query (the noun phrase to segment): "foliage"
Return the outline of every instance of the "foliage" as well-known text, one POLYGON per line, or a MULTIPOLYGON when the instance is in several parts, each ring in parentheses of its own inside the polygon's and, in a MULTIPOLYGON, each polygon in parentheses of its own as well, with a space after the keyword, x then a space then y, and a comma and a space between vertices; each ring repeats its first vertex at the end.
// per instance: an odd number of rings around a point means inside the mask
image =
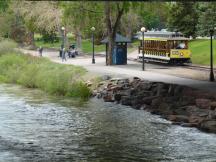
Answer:
POLYGON ((21 22, 24 28, 22 28, 15 23, 15 27, 11 27, 17 29, 14 31, 16 31, 14 35, 15 38, 19 37, 18 33, 23 33, 20 35, 24 37, 25 38, 20 40, 22 43, 26 43, 28 45, 33 45, 34 47, 34 32, 40 32, 44 31, 48 33, 59 30, 60 32, 61 14, 61 10, 58 9, 58 2, 44 1, 13 1, 10 5, 10 9, 12 12, 12 16, 13 14, 17 21, 17 17, 23 21, 19 21, 21 22), (19 31, 21 30, 22 32, 19 31))
POLYGON ((135 13, 134 12, 131 8, 128 13, 127 13, 122 16, 122 20, 120 22, 120 27, 119 32, 126 36, 130 39, 132 39, 133 33, 135 33, 137 31, 137 27, 140 26, 141 26, 141 22, 140 20, 141 18, 135 13))
MULTIPOLYGON (((0 12, 0 36, 3 37, 7 38, 11 38, 17 41, 17 42, 21 42, 25 39, 23 39, 23 35, 26 35, 22 32, 24 31, 22 19, 20 19, 19 13, 14 13, 9 6, 10 5, 9 1, 1 1, 1 3, 6 3, 7 7, 3 9, 4 11, 5 12, 0 12)), ((3 6, 4 8, 4 5, 3 6)))
POLYGON ((209 35, 209 31, 210 29, 214 29, 215 26, 216 28, 216 3, 214 2, 203 2, 200 4, 199 11, 199 16, 200 14, 199 20, 199 24, 197 25, 198 31, 197 33, 202 36, 206 36, 209 35))
POLYGON ((68 91, 67 96, 72 97, 76 97, 89 98, 91 94, 91 90, 82 82, 76 82, 75 84, 74 82, 70 88, 69 93, 68 91))
POLYGON ((132 9, 138 14, 140 18, 140 23, 139 28, 141 27, 140 25, 145 26, 148 30, 155 29, 160 29, 165 28, 166 24, 167 17, 168 13, 168 6, 166 3, 158 2, 138 2, 137 5, 136 9, 132 9))
POLYGON ((0 12, 6 12, 7 8, 8 9, 10 1, 8 0, 1 0, 0 3, 0 12))
POLYGON ((7 39, 3 39, 5 40, 0 41, 0 56, 7 53, 11 53, 14 52, 14 48, 18 46, 17 45, 14 41, 7 39))
POLYGON ((59 38, 57 36, 56 32, 50 32, 50 33, 45 31, 43 32, 42 33, 42 40, 45 42, 51 42, 49 43, 59 42, 59 38))
POLYGON ((169 13, 168 24, 169 29, 173 31, 173 30, 177 30, 182 32, 186 37, 190 37, 191 35, 194 39, 196 35, 196 28, 198 21, 197 3, 195 2, 188 2, 184 1, 186 2, 178 2, 171 4, 169 13))
POLYGON ((34 30, 41 31, 45 31, 50 32, 61 29, 60 28, 61 18, 61 10, 58 9, 58 7, 57 2, 51 1, 19 1, 13 3, 12 8, 15 13, 18 12, 24 18, 25 22, 25 24, 30 31, 36 31, 34 30))
POLYGON ((75 97, 86 99, 90 96, 91 92, 87 86, 83 82, 82 76, 87 72, 83 68, 75 66, 70 65, 66 65, 54 63, 45 58, 39 58, 28 55, 19 54, 10 54, 2 55, 0 61, 0 80, 8 83, 16 83, 31 88, 38 88, 43 90, 48 93, 56 95, 75 97))
POLYGON ((62 7, 64 12, 64 16, 63 20, 65 25, 68 30, 67 31, 73 32, 75 36, 78 48, 82 48, 82 44, 81 38, 90 38, 92 33, 91 28, 93 25, 96 29, 96 30, 94 34, 95 38, 95 44, 99 44, 101 39, 104 35, 105 27, 103 21, 103 7, 102 2, 90 2, 84 1, 86 2, 81 1, 83 2, 62 2, 62 7))

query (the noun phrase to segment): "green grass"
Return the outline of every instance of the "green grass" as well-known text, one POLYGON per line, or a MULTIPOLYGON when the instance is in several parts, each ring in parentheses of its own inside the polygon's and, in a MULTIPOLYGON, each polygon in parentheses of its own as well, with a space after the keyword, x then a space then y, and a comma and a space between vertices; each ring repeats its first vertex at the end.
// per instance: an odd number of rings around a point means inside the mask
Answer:
MULTIPOLYGON (((50 48, 59 49, 61 45, 61 40, 57 41, 59 42, 52 43, 48 42, 44 42, 41 38, 41 35, 39 34, 35 34, 35 45, 38 47, 43 46, 41 47, 50 48)), ((91 40, 87 39, 86 40, 82 40, 82 51, 85 53, 92 53, 92 44, 91 40)), ((105 51, 105 45, 103 44, 99 45, 95 45, 95 51, 96 53, 99 52, 105 51)), ((68 39, 70 44, 75 43, 74 37, 71 34, 69 37, 68 35, 68 39)))
MULTIPOLYGON (((193 64, 208 65, 210 64, 210 40, 192 40, 194 41, 190 41, 189 46, 190 51, 191 49, 192 55, 192 62, 193 64)), ((213 40, 213 45, 214 65, 216 65, 216 40, 213 40)))
MULTIPOLYGON (((92 53, 93 48, 92 47, 92 42, 89 40, 83 40, 82 43, 82 51, 85 53, 92 53)), ((100 44, 102 45, 96 45, 94 46, 96 54, 97 52, 101 52, 105 51, 105 44, 100 44)))
MULTIPOLYGON (((52 43, 48 43, 41 40, 41 35, 37 34, 35 34, 35 43, 37 47, 41 47, 40 46, 47 48, 52 48, 59 49, 61 45, 61 40, 58 42, 52 43)), ((86 40, 82 40, 82 51, 87 54, 91 54, 93 49, 92 48, 92 43, 90 39, 84 39, 86 40)), ((101 45, 96 45, 94 46, 95 50, 96 54, 97 53, 105 51, 105 44, 99 44, 101 45)), ((128 52, 132 52, 135 48, 136 50, 139 44, 139 41, 135 41, 132 43, 132 47, 130 47, 128 48, 128 52)), ((68 41, 69 39, 70 44, 75 43, 75 41, 73 37, 72 36, 68 36, 68 41)))
POLYGON ((85 75, 88 72, 84 68, 76 66, 71 65, 67 65, 55 63, 52 62, 46 58, 41 58, 28 55, 25 55, 21 53, 16 53, 15 51, 8 53, 3 53, 2 54, 0 50, 0 82, 9 83, 19 84, 29 88, 38 88, 50 94, 79 98, 84 100, 89 98, 91 94, 91 91, 84 82, 86 80, 85 75))
POLYGON ((61 46, 60 40, 59 42, 51 43, 45 42, 41 40, 39 40, 35 41, 35 43, 36 47, 40 47, 41 46, 45 48, 50 48, 59 49, 61 46))
MULTIPOLYGON (((37 47, 41 47, 40 46, 47 48, 50 48, 59 49, 61 45, 61 41, 53 43, 43 42, 45 41, 40 40, 36 40, 35 43, 37 47)), ((92 42, 89 40, 82 40, 82 51, 85 53, 92 53, 92 42)), ((96 53, 99 52, 105 51, 105 45, 103 44, 99 45, 95 45, 95 51, 96 53)), ((71 44, 76 42, 72 40, 68 40, 72 43, 71 44)))

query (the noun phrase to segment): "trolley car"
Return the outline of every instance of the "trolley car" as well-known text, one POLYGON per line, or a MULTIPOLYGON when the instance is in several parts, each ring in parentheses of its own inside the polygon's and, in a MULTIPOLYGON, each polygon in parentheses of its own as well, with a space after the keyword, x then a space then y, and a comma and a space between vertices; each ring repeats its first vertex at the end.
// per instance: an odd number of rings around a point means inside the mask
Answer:
MULTIPOLYGON (((180 32, 162 32, 158 31, 154 32, 151 31, 143 33, 145 34, 144 41, 144 59, 145 61, 158 62, 176 64, 191 63, 191 52, 188 48, 188 43, 189 39, 184 37, 183 36, 180 32)), ((139 36, 140 44, 139 48, 138 46, 138 50, 139 56, 138 54, 138 59, 142 60, 143 40, 142 36, 139 36)))

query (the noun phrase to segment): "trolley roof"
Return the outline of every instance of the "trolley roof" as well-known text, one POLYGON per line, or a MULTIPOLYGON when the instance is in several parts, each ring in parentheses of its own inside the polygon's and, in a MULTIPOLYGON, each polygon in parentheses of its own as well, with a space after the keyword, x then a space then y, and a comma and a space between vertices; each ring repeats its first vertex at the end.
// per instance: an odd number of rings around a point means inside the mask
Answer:
MULTIPOLYGON (((144 36, 145 40, 158 40, 162 41, 173 40, 189 40, 188 38, 184 37, 182 33, 180 32, 169 32, 165 31, 167 32, 159 31, 148 31, 144 33, 144 36)), ((139 33, 138 35, 138 39, 141 40, 142 40, 142 33, 139 33)))

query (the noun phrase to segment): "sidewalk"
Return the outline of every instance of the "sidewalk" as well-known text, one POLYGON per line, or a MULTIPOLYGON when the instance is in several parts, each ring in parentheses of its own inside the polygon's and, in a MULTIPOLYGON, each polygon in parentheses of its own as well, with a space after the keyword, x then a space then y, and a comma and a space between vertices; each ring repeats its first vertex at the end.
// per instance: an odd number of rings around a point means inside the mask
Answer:
MULTIPOLYGON (((146 80, 159 82, 163 82, 177 84, 189 86, 191 87, 200 89, 213 92, 216 92, 216 82, 203 81, 192 79, 184 78, 166 74, 162 74, 159 70, 158 71, 152 71, 152 67, 151 64, 146 64, 146 70, 142 72, 142 67, 141 63, 136 62, 132 61, 128 61, 128 65, 121 65, 105 66, 105 58, 103 57, 96 57, 95 59, 96 63, 92 65, 92 60, 91 56, 79 56, 75 58, 71 58, 66 61, 67 62, 62 62, 61 58, 58 57, 59 53, 57 52, 44 51, 43 56, 47 57, 53 61, 58 63, 69 64, 77 65, 82 66, 88 70, 89 72, 94 73, 100 75, 111 75, 115 77, 121 78, 122 77, 133 77, 135 76, 146 80)), ((26 53, 30 53, 34 55, 38 55, 38 52, 34 51, 25 50, 24 52, 26 53)))

